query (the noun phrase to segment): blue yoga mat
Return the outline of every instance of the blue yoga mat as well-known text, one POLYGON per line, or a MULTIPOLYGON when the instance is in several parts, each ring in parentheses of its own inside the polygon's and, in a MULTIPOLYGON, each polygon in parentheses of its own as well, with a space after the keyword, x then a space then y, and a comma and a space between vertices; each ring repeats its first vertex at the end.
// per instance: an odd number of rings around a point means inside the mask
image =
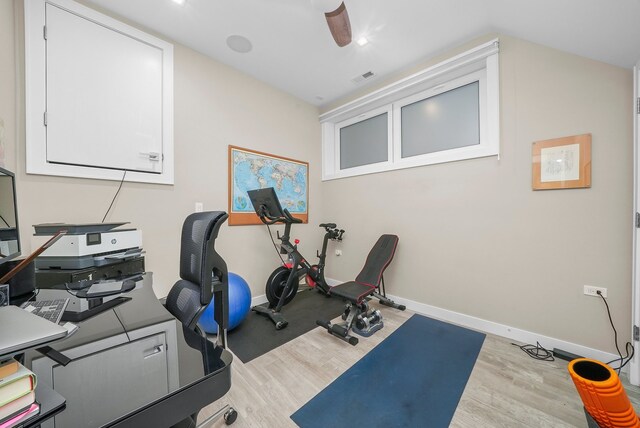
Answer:
POLYGON ((448 427, 450 423, 485 338, 484 334, 418 315, 414 315, 369 353, 291 416, 292 420, 302 428, 371 427, 448 427))

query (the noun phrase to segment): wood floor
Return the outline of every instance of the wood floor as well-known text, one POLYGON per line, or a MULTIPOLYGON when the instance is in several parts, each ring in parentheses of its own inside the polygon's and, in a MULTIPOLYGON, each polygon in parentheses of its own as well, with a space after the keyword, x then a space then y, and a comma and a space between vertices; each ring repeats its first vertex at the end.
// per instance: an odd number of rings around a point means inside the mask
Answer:
MULTIPOLYGON (((361 338, 359 344, 354 347, 329 335, 326 331, 318 328, 246 364, 235 358, 232 367, 232 387, 225 397, 209 406, 200 413, 199 420, 203 420, 225 404, 233 406, 239 414, 233 428, 256 427, 296 427, 289 416, 359 360, 410 317, 414 313, 382 307, 385 327, 369 338, 361 338)), ((497 336, 487 335, 484 343, 450 426, 460 428, 499 427, 587 427, 580 399, 566 369, 566 362, 559 360, 552 362, 535 361, 508 340, 497 336)), ((640 388, 629 386, 625 380, 626 390, 637 411, 640 411, 640 388)), ((379 402, 384 403, 384 391, 376 391, 379 402)), ((220 420, 210 426, 225 427, 224 421, 220 420)), ((424 427, 430 426, 426 420, 424 427)))

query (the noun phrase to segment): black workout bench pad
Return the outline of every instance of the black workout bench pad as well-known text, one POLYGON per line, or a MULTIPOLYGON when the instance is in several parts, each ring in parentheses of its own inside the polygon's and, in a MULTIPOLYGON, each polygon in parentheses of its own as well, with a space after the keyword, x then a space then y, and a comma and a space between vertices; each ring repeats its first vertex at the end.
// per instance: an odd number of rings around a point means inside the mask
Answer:
POLYGON ((380 237, 370 252, 363 268, 354 281, 347 282, 336 286, 331 289, 331 295, 341 297, 357 304, 361 303, 364 298, 374 292, 380 284, 382 278, 382 274, 391 262, 393 258, 399 239, 396 235, 385 234, 380 237))
POLYGON ((331 334, 355 346, 359 339, 351 335, 351 330, 359 335, 367 337, 373 334, 384 326, 381 311, 370 309, 367 301, 373 298, 377 298, 380 304, 401 310, 407 309, 404 305, 397 304, 385 296, 383 274, 393 259, 399 239, 396 235, 386 234, 381 236, 374 245, 368 255, 364 267, 354 281, 347 282, 333 287, 330 292, 331 296, 339 297, 349 302, 342 316, 343 322, 333 324, 329 319, 317 319, 316 324, 324 328, 331 334), (382 287, 381 293, 377 292, 382 287))
POLYGON ((344 283, 334 287, 331 291, 332 296, 340 297, 352 302, 356 303, 360 303, 365 297, 369 295, 374 291, 375 291, 375 287, 359 283, 354 281, 349 281, 351 282, 344 283))

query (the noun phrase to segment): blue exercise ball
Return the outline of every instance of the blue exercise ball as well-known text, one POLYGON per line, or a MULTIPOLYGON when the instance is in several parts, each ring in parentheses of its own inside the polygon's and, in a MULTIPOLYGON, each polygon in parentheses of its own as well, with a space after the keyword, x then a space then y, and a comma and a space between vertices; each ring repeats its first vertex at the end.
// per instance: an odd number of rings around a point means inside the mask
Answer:
MULTIPOLYGON (((250 310, 251 302, 251 292, 248 283, 241 277, 234 273, 228 272, 229 300, 228 304, 229 310, 229 325, 228 330, 231 330, 238 326, 246 317, 250 310)), ((204 331, 209 334, 216 334, 218 327, 217 323, 214 319, 214 301, 213 298, 199 319, 199 324, 204 331)))

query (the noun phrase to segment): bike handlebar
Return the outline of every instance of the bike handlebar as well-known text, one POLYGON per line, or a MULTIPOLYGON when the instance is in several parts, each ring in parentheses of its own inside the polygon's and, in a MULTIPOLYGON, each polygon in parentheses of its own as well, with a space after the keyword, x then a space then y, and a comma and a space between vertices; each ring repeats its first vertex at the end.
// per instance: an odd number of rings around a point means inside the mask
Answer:
POLYGON ((329 234, 329 239, 341 241, 342 240, 342 236, 345 232, 345 230, 341 229, 333 228, 329 227, 325 227, 326 233, 329 234))
MULTIPOLYGON (((297 223, 301 223, 304 222, 300 219, 293 217, 287 209, 283 209, 283 215, 275 217, 269 215, 268 209, 263 205, 261 207, 259 217, 262 222, 267 225, 272 225, 278 223, 292 224, 297 223)), ((324 228, 329 235, 330 239, 342 241, 342 236, 346 231, 342 229, 337 229, 336 223, 328 223, 319 225, 324 228)))
POLYGON ((259 215, 260 220, 265 224, 272 225, 278 223, 292 224, 293 223, 302 223, 302 220, 297 218, 293 217, 287 209, 283 209, 283 216, 273 217, 268 214, 268 210, 265 206, 261 206, 261 212, 259 215))
POLYGON ((302 223, 303 221, 303 220, 296 218, 291 215, 287 209, 283 209, 285 216, 289 222, 294 223, 302 223))

